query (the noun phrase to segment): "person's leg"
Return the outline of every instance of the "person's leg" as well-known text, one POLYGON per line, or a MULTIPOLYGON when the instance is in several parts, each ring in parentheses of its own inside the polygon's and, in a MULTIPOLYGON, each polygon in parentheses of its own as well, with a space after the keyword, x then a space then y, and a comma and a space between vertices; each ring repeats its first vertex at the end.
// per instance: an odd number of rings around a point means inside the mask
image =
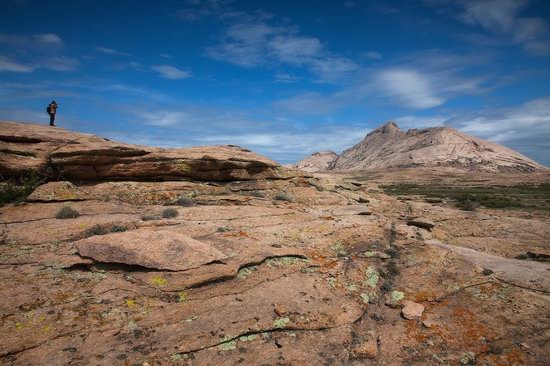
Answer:
POLYGON ((54 113, 50 113, 50 126, 55 126, 55 115, 54 113))

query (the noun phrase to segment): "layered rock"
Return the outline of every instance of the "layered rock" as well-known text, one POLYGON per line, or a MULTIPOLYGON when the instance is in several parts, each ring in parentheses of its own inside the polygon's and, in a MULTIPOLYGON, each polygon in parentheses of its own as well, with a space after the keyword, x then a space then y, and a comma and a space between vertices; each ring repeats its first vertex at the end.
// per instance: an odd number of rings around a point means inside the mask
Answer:
POLYGON ((285 177, 285 172, 276 162, 236 146, 218 146, 166 149, 113 142, 107 139, 87 134, 76 133, 61 129, 29 124, 10 122, 0 122, 0 174, 6 177, 17 176, 31 172, 57 179, 61 177, 70 180, 85 180, 89 181, 100 180, 183 180, 187 179, 223 181, 259 179, 276 179, 285 177))

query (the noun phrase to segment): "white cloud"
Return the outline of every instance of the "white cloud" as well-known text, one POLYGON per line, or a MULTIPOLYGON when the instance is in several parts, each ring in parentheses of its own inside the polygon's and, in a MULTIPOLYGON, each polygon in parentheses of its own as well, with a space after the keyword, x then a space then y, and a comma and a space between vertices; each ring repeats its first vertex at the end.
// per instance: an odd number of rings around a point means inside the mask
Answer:
POLYGON ((382 58, 382 56, 379 52, 373 51, 366 51, 368 52, 364 52, 361 54, 361 58, 368 60, 377 60, 382 58))
POLYGON ((63 42, 59 36, 55 34, 51 33, 46 33, 48 34, 40 34, 35 36, 36 39, 40 42, 51 45, 59 46, 63 45, 63 42))
POLYGON ((131 55, 129 53, 118 51, 114 49, 103 47, 95 47, 96 51, 107 54, 112 55, 127 56, 131 55))
POLYGON ((279 73, 275 75, 275 78, 274 82, 279 83, 293 83, 299 81, 303 79, 302 77, 295 76, 285 73, 279 73))
POLYGON ((43 68, 61 72, 67 72, 76 71, 80 65, 80 61, 76 59, 62 56, 57 57, 49 57, 41 59, 36 63, 36 68, 43 68))
POLYGON ((168 79, 175 80, 189 78, 191 75, 191 73, 184 71, 172 66, 168 65, 156 65, 151 67, 151 69, 159 73, 161 77, 168 79))
POLYGON ((331 54, 318 38, 298 34, 296 27, 287 24, 283 26, 274 26, 267 23, 265 17, 255 18, 248 15, 239 13, 226 17, 231 21, 220 43, 206 50, 207 56, 217 60, 231 63, 242 67, 276 66, 282 63, 298 67, 305 67, 318 77, 319 82, 335 81, 347 75, 358 68, 354 62, 346 58, 331 54))
POLYGON ((521 17, 519 14, 528 2, 527 0, 480 0, 478 1, 470 1, 462 3, 464 7, 464 11, 460 17, 465 23, 473 25, 478 25, 493 33, 509 37, 513 43, 520 44, 529 53, 535 55, 546 55, 550 54, 550 34, 548 25, 543 19, 534 17, 521 17))
POLYGON ((545 136, 550 137, 550 97, 546 97, 532 100, 516 108, 511 108, 489 112, 468 118, 464 117, 454 120, 453 124, 457 125, 462 131, 493 140, 494 141, 509 141, 513 140, 539 136, 545 136))
POLYGON ((19 63, 7 57, 1 56, 0 57, 0 72, 10 72, 29 73, 34 71, 34 67, 19 63))
POLYGON ((15 35, 0 34, 0 43, 9 44, 18 48, 28 50, 43 52, 50 52, 57 51, 63 46, 63 42, 61 38, 56 34, 52 33, 45 33, 43 34, 36 34, 31 36, 15 35))
POLYGON ((407 106, 416 109, 421 109, 434 107, 442 104, 446 101, 441 97, 436 95, 430 78, 415 70, 409 69, 389 69, 383 71, 378 74, 376 82, 377 87, 390 96, 396 97, 407 106))
POLYGON ((311 37, 281 36, 276 36, 269 42, 268 46, 273 53, 279 60, 292 64, 301 64, 311 62, 311 60, 321 54, 323 50, 321 43, 317 38, 311 37))

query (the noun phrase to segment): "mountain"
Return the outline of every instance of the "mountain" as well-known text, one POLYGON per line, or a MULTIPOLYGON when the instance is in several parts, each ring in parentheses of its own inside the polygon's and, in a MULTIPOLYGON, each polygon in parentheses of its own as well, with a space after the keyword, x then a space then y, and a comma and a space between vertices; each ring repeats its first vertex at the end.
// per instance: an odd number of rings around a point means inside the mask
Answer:
POLYGON ((419 167, 450 167, 466 171, 513 172, 529 172, 546 169, 544 166, 521 154, 509 148, 468 135, 449 127, 438 127, 403 131, 393 122, 388 122, 368 134, 361 142, 346 150, 331 163, 328 170, 348 170, 419 167))
POLYGON ((304 171, 309 172, 328 170, 334 161, 338 158, 338 154, 332 151, 323 151, 321 152, 317 152, 295 164, 293 167, 304 171))

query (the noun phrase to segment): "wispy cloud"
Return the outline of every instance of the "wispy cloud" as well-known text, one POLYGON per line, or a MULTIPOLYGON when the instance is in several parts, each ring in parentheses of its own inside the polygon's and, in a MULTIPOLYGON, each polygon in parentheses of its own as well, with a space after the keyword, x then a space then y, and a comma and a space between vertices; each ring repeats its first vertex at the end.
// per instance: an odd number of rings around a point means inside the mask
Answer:
POLYGON ((416 109, 421 109, 434 107, 442 104, 446 101, 441 97, 437 96, 431 81, 427 76, 413 69, 388 69, 380 72, 376 77, 376 82, 377 88, 383 91, 390 96, 398 98, 401 102, 407 106, 416 109))
POLYGON ((1 56, 0 57, 0 72, 12 72, 25 73, 29 73, 34 71, 34 67, 23 64, 15 61, 7 57, 1 56))
POLYGON ((36 68, 41 68, 48 69, 61 72, 69 72, 76 71, 80 65, 80 61, 77 59, 61 56, 57 57, 51 57, 43 58, 39 60, 35 63, 36 68))
POLYGON ((191 73, 187 71, 181 70, 173 66, 167 65, 156 65, 151 67, 151 69, 159 73, 161 77, 168 79, 175 80, 183 79, 191 77, 191 73))
POLYGON ((274 82, 279 83, 292 83, 297 82, 303 79, 302 77, 295 76, 285 73, 279 73, 275 75, 275 78, 274 82))
POLYGON ((231 63, 242 67, 274 66, 285 64, 295 67, 305 67, 317 77, 317 81, 326 82, 334 82, 358 69, 357 64, 348 58, 333 54, 327 48, 318 38, 299 34, 295 26, 286 23, 280 24, 275 24, 264 16, 255 17, 247 14, 234 14, 230 15, 225 14, 225 18, 229 21, 221 41, 217 44, 206 49, 207 56, 217 60, 231 63))
POLYGON ((54 33, 46 33, 42 34, 37 34, 29 36, 16 35, 4 34, 0 34, 0 43, 8 44, 21 49, 38 51, 43 52, 49 52, 58 51, 64 44, 60 36, 54 33))
POLYGON ((456 9, 456 5, 460 9, 457 16, 462 22, 471 26, 478 26, 484 29, 494 36, 505 39, 509 42, 520 45, 530 55, 542 56, 550 54, 550 28, 547 22, 539 17, 527 17, 520 15, 529 2, 528 0, 487 0, 463 1, 424 0, 426 4, 437 7, 441 9, 456 9))
POLYGON ((101 47, 95 47, 96 51, 106 54, 120 56, 130 56, 130 54, 125 52, 119 51, 111 48, 101 47))

